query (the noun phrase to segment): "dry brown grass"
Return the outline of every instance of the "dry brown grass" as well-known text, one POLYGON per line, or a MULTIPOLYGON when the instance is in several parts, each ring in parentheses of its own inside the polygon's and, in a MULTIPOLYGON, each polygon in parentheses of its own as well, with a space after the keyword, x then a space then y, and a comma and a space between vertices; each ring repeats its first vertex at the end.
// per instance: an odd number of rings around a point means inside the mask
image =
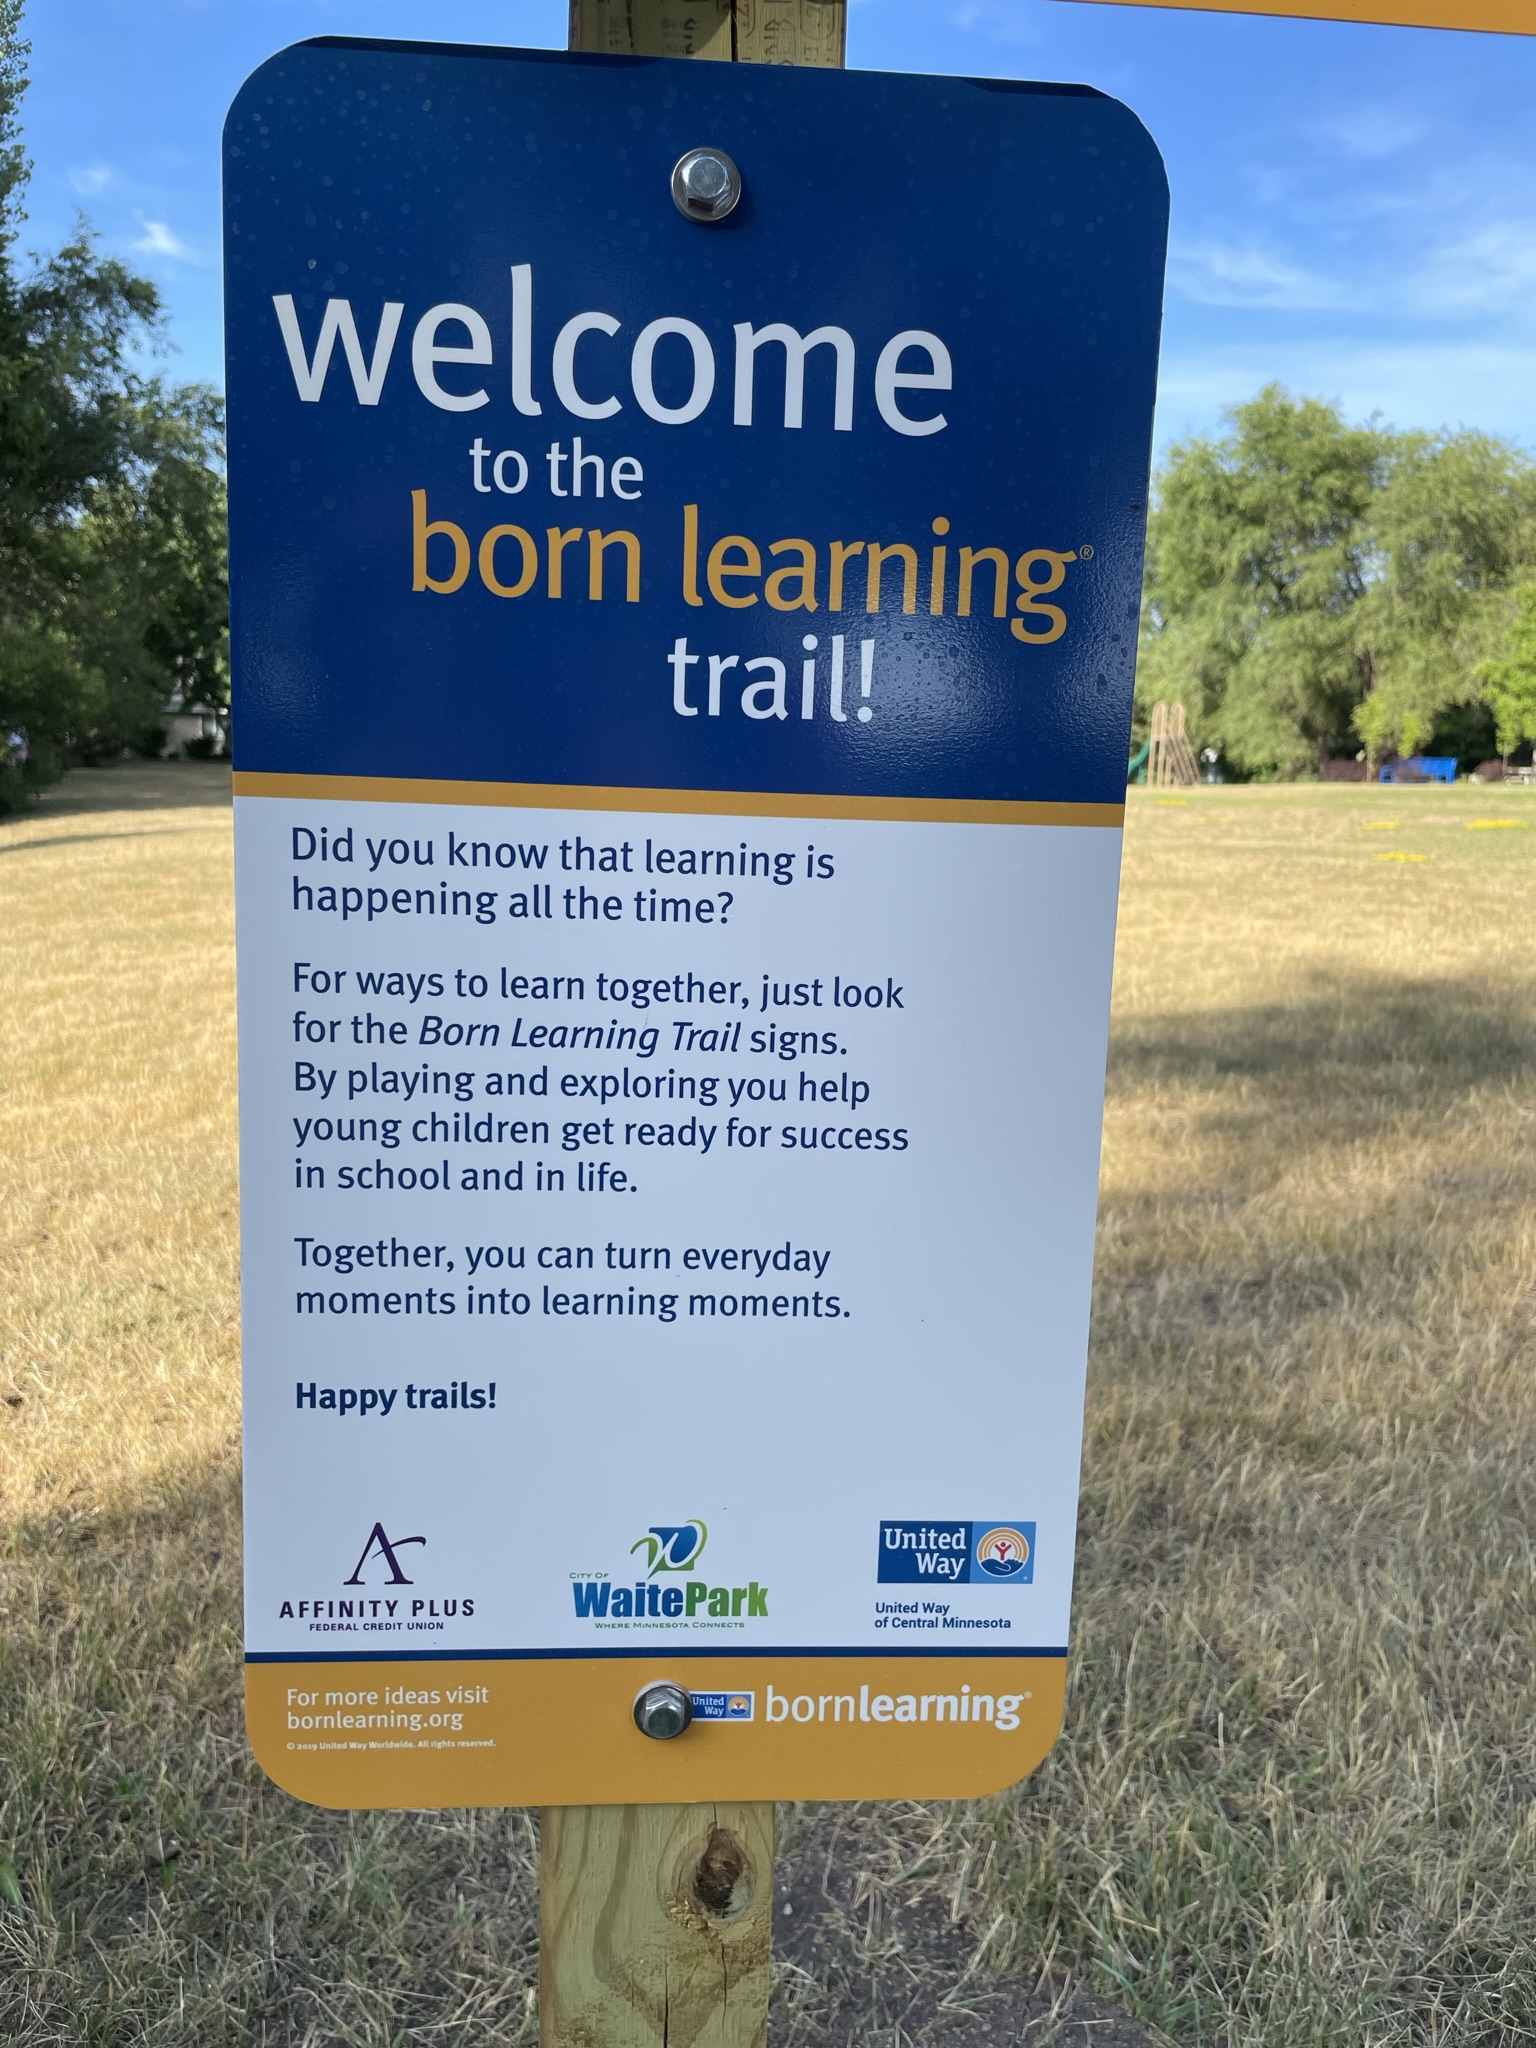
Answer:
MULTIPOLYGON (((1117 988, 1070 1732, 1030 1785, 982 1805, 787 1816, 797 1896, 835 1894, 826 1925, 892 1995, 861 2006, 788 1939, 777 2040, 967 2040, 965 2009, 999 1983, 1082 1980, 1181 2041, 1305 2048, 1525 2042, 1536 2036, 1536 1724, 1532 1711, 1536 1431, 1536 1015, 1528 966, 1536 887, 1536 792, 1336 789, 1212 790, 1133 802, 1117 988), (934 1994, 971 1969, 960 2003, 909 2023, 897 1992, 928 1977, 934 1994)), ((5 1194, 0 1240, 0 2039, 52 2044, 510 2043, 532 2037, 532 1831, 524 1815, 314 1815, 265 1785, 244 1754, 238 1719, 234 1146, 227 786, 215 766, 82 774, 33 818, 0 828, 0 1138, 5 1194)))

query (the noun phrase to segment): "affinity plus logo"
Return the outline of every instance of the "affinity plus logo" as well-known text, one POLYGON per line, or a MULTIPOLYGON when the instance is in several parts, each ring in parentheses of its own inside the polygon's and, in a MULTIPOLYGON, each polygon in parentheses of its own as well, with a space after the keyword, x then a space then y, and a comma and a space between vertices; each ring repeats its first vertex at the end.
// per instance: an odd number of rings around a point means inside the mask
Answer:
POLYGON ((403 1598, 393 1589, 413 1587, 416 1581, 404 1570, 407 1560, 420 1571, 420 1559, 403 1560, 400 1553, 428 1545, 424 1535, 390 1537, 381 1521, 375 1521, 349 1576, 341 1582, 346 1589, 360 1588, 355 1597, 307 1597, 281 1600, 278 1619, 304 1621, 312 1634, 363 1633, 442 1632, 447 1621, 474 1616, 474 1596, 433 1594, 403 1598))
POLYGON ((386 1564, 389 1572, 388 1584, 409 1585, 414 1583, 402 1570, 397 1551, 408 1546, 425 1546, 426 1537, 418 1535, 390 1540, 381 1522, 376 1521, 351 1576, 342 1583, 348 1586, 358 1586, 366 1583, 364 1575, 371 1562, 380 1561, 386 1564))

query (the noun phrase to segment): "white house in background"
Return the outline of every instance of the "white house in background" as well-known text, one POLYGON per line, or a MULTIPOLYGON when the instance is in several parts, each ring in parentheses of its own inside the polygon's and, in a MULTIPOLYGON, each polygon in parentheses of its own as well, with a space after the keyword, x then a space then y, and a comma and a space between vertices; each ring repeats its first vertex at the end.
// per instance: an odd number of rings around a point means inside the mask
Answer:
POLYGON ((184 705, 180 690, 173 692, 159 714, 166 734, 161 758, 178 758, 188 742, 212 741, 212 756, 225 757, 229 752, 228 712, 200 704, 184 705))

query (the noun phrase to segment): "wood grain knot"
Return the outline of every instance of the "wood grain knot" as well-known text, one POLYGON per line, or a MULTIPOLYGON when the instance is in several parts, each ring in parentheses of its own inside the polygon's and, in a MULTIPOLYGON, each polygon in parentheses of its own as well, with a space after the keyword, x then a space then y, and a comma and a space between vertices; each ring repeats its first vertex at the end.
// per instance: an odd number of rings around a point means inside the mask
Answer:
POLYGON ((707 1843, 696 1864, 692 1884, 693 1898, 710 1918, 722 1920, 738 1917, 751 1902, 755 1889, 755 1875, 751 1859, 738 1839, 728 1829, 712 1826, 707 1843))

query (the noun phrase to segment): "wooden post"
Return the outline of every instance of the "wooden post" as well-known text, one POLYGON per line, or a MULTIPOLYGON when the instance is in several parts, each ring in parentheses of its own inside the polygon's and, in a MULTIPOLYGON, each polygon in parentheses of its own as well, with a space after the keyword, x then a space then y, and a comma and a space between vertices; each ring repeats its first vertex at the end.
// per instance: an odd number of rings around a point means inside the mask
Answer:
POLYGON ((542 1813, 540 1868, 540 2048, 762 2048, 766 2037, 773 1908, 773 1807, 769 1804, 548 1808, 542 1813))
POLYGON ((571 0, 569 47, 577 51, 704 58, 841 69, 845 61, 846 0, 571 0))
POLYGON ((731 62, 735 54, 732 0, 570 0, 569 48, 574 51, 626 55, 631 54, 706 58, 731 62))
MULTIPOLYGON (((766 2038, 772 1927, 774 1810, 771 1804, 720 1804, 545 1808, 540 1819, 540 2048, 762 2048, 766 2038)), ((845 48, 846 0, 571 0, 569 46, 573 51, 669 56, 842 68, 845 48)))

